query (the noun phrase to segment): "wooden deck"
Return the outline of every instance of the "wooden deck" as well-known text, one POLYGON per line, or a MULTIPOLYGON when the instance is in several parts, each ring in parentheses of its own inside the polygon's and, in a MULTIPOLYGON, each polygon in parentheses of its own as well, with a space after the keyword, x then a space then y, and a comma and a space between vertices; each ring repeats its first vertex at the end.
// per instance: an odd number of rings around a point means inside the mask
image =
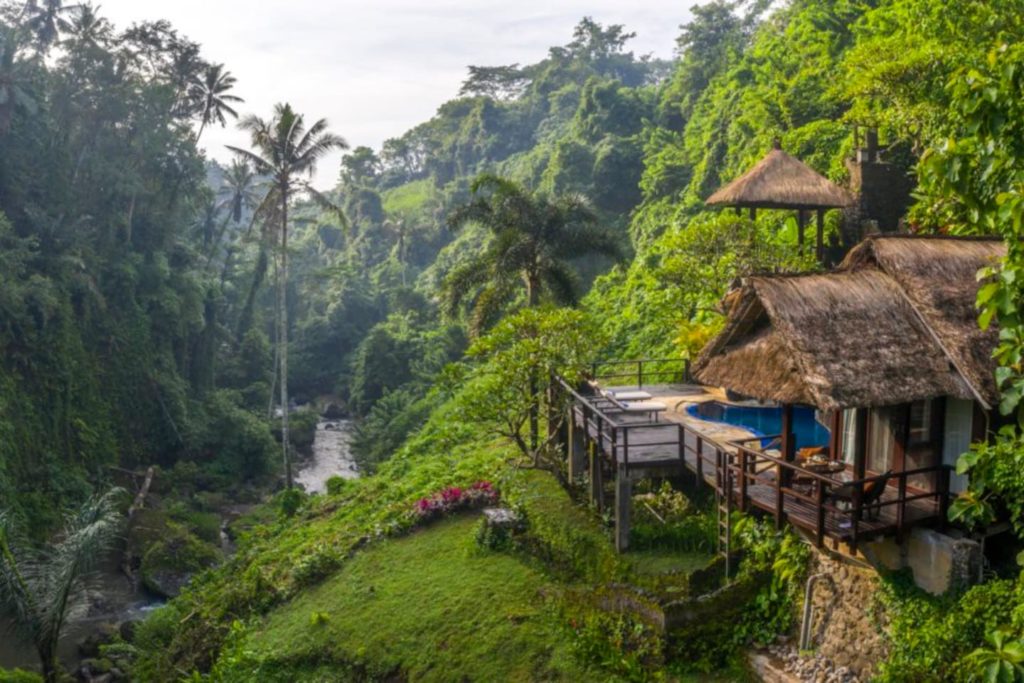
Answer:
MULTIPOLYGON (((878 502, 844 506, 829 496, 830 489, 847 482, 818 475, 809 475, 794 463, 749 447, 750 432, 732 426, 713 424, 711 430, 683 410, 687 404, 710 398, 700 387, 681 385, 662 385, 642 388, 670 409, 652 419, 647 416, 602 411, 599 404, 565 386, 569 417, 565 442, 571 477, 585 477, 590 481, 591 495, 598 508, 603 505, 603 481, 609 470, 615 481, 616 545, 621 549, 628 547, 629 507, 632 480, 648 477, 691 473, 697 481, 713 488, 720 500, 727 500, 726 507, 741 510, 757 509, 774 516, 779 526, 788 523, 809 534, 818 545, 829 539, 834 547, 845 542, 854 553, 858 543, 893 534, 899 539, 913 526, 943 522, 948 495, 940 492, 908 492, 907 479, 921 471, 899 473, 878 502), (801 485, 790 484, 794 477, 800 477, 801 485), (781 474, 786 480, 781 486, 776 480, 781 474)), ((878 477, 868 477, 853 484, 862 488, 878 477)))

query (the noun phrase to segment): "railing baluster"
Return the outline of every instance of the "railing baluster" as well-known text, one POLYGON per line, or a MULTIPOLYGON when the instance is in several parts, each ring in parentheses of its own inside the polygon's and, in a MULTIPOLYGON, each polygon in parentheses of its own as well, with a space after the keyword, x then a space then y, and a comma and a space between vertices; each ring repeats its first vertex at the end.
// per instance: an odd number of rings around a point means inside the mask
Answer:
POLYGON ((628 472, 629 460, 629 431, 628 427, 624 427, 622 430, 623 439, 622 437, 623 463, 628 472))
POLYGON ((897 538, 898 542, 902 542, 904 535, 904 529, 906 496, 907 476, 906 472, 900 473, 898 488, 897 515, 897 538))
MULTIPOLYGON (((853 508, 852 515, 852 519, 851 540, 850 544, 852 548, 856 547, 859 537, 859 527, 863 514, 863 499, 864 485, 858 484, 853 487, 852 492, 852 504, 853 508)), ((876 486, 881 484, 875 483, 876 486)))
POLYGON ((696 438, 696 445, 697 447, 695 469, 698 482, 703 481, 703 438, 699 434, 696 438))
POLYGON ((776 463, 776 479, 775 483, 776 493, 776 503, 775 518, 777 530, 782 530, 784 519, 784 492, 783 488, 784 474, 782 463, 776 463))
POLYGON ((825 487, 823 482, 817 481, 815 484, 817 508, 817 512, 815 542, 816 547, 821 548, 824 546, 826 514, 825 505, 825 487))
POLYGON ((739 483, 740 491, 740 496, 739 507, 742 512, 746 512, 747 508, 747 490, 748 486, 747 475, 747 450, 742 446, 739 450, 739 471, 740 479, 739 483))

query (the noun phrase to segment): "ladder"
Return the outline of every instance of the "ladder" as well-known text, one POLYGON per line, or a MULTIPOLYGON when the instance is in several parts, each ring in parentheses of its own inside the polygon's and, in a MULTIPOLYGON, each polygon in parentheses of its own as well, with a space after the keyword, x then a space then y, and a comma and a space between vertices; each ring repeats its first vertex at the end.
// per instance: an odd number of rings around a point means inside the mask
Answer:
POLYGON ((720 448, 716 447, 715 452, 716 459, 715 478, 715 501, 717 521, 717 553, 724 557, 726 581, 731 577, 731 525, 732 491, 731 472, 729 466, 730 455, 720 448))

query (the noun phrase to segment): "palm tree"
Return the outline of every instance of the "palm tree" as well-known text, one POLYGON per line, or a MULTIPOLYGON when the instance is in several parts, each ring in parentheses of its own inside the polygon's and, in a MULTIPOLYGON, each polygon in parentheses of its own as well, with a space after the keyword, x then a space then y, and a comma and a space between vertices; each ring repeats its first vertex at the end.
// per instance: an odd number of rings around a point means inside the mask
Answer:
POLYGON ((246 210, 254 208, 260 204, 266 195, 263 180, 254 172, 252 167, 246 159, 234 159, 224 174, 224 183, 218 193, 222 199, 219 205, 219 210, 228 209, 231 218, 236 224, 240 223, 246 210))
POLYGON ((82 9, 82 5, 64 5, 63 0, 28 0, 23 11, 24 17, 24 26, 35 35, 40 51, 45 52, 60 39, 60 34, 70 32, 73 28, 73 19, 82 9))
POLYGON ((557 303, 571 305, 576 303, 578 296, 577 276, 567 261, 592 252, 619 258, 621 251, 615 235, 597 225, 597 218, 584 199, 577 196, 551 197, 530 194, 525 188, 509 180, 492 175, 483 175, 475 179, 471 187, 473 199, 450 214, 448 222, 451 228, 458 229, 470 223, 480 224, 490 232, 491 239, 482 252, 452 271, 445 282, 444 291, 449 311, 454 313, 468 294, 475 293, 472 315, 472 331, 477 334, 494 318, 498 311, 524 289, 527 307, 536 307, 546 295, 557 303))
POLYGON ((79 11, 72 21, 70 32, 72 39, 64 43, 71 43, 79 49, 89 48, 93 49, 108 44, 113 34, 113 28, 107 20, 99 16, 97 8, 87 2, 80 6, 79 11))
MULTIPOLYGON (((454 230, 473 222, 484 227, 491 233, 491 240, 480 253, 452 271, 446 280, 444 290, 450 312, 454 312, 468 293, 478 291, 473 306, 472 331, 477 334, 524 287, 527 307, 537 307, 545 294, 559 304, 574 305, 578 297, 577 277, 568 260, 590 253, 599 253, 618 258, 620 254, 619 242, 612 233, 598 226, 596 216, 583 198, 577 196, 551 197, 530 194, 524 187, 506 179, 486 174, 475 179, 471 187, 473 199, 454 211, 448 222, 454 230)), ((535 403, 530 410, 530 430, 531 448, 536 452, 539 442, 538 407, 535 403)), ((531 381, 531 394, 536 395, 537 377, 531 381)))
POLYGON ((226 71, 223 64, 212 64, 207 67, 203 73, 194 80, 190 88, 192 96, 200 107, 200 120, 201 124, 195 138, 197 143, 208 124, 217 123, 223 127, 227 124, 227 116, 237 119, 238 114, 228 103, 241 103, 245 101, 241 98, 228 93, 235 85, 238 80, 226 71))
MULTIPOLYGON (((237 229, 247 211, 258 208, 267 198, 265 183, 253 170, 249 162, 244 159, 234 159, 225 174, 223 184, 217 193, 221 200, 217 203, 217 213, 226 211, 226 215, 214 240, 214 248, 209 251, 207 258, 207 268, 211 263, 224 238, 229 222, 234 222, 237 229)), ((221 278, 222 283, 226 277, 234 247, 234 241, 228 249, 221 278)), ((255 212, 246 232, 250 231, 257 217, 255 212)))
POLYGON ((288 354, 286 293, 288 274, 288 210, 291 199, 298 193, 306 194, 317 203, 340 214, 340 210, 326 197, 314 189, 306 178, 312 177, 318 163, 327 153, 337 149, 345 149, 349 146, 342 138, 327 131, 327 120, 320 119, 307 129, 302 115, 297 114, 288 103, 275 106, 273 118, 269 121, 250 115, 240 122, 239 127, 250 134, 252 151, 233 147, 228 147, 252 164, 257 173, 269 176, 272 189, 267 199, 278 204, 280 244, 278 290, 278 329, 277 338, 282 416, 282 443, 287 487, 292 488, 292 474, 288 446, 288 354))
POLYGON ((32 114, 38 109, 36 103, 29 93, 30 77, 26 62, 18 59, 19 46, 17 32, 13 29, 0 26, 0 137, 5 136, 10 130, 15 108, 19 107, 32 114))
POLYGON ((0 514, 0 613, 11 618, 20 635, 36 647, 45 681, 53 683, 59 679, 60 673, 57 657, 57 647, 63 628, 70 617, 82 609, 85 596, 85 579, 110 549, 119 535, 121 516, 118 510, 118 500, 124 493, 122 489, 112 489, 105 494, 90 500, 75 514, 69 518, 59 540, 41 549, 35 549, 24 540, 8 514, 0 514))

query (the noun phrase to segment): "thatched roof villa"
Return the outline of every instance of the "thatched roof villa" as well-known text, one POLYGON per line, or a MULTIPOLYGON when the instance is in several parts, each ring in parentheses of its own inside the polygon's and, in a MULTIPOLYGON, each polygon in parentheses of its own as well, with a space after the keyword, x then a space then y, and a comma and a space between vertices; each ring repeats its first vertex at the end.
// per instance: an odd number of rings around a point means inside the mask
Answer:
POLYGON ((979 329, 975 301, 978 290, 977 271, 1005 255, 1005 245, 998 239, 933 236, 889 235, 870 237, 855 248, 835 271, 825 274, 749 277, 726 298, 728 320, 722 332, 706 347, 692 369, 695 377, 706 385, 723 387, 745 397, 782 404, 784 410, 782 444, 775 457, 757 448, 742 447, 740 471, 776 470, 775 480, 752 477, 747 495, 752 505, 774 511, 799 526, 848 541, 855 550, 858 541, 893 534, 899 538, 917 524, 944 526, 950 496, 966 487, 966 480, 953 474, 953 466, 972 441, 986 438, 998 399, 992 355, 998 331, 979 329), (831 496, 853 510, 852 520, 830 530, 825 520, 831 512, 823 496, 816 507, 793 485, 805 472, 786 421, 794 405, 812 406, 831 432, 830 442, 817 457, 823 470, 835 476, 815 480, 816 490, 842 491, 845 497, 831 496))
POLYGON ((980 331, 974 304, 978 287, 976 272, 1006 252, 1001 240, 894 235, 871 237, 852 251, 836 272, 824 274, 750 277, 728 298, 727 326, 705 349, 693 368, 697 379, 763 400, 811 405, 823 410, 885 406, 947 396, 979 402, 986 409, 997 402, 991 354, 996 342, 996 330, 980 331))

